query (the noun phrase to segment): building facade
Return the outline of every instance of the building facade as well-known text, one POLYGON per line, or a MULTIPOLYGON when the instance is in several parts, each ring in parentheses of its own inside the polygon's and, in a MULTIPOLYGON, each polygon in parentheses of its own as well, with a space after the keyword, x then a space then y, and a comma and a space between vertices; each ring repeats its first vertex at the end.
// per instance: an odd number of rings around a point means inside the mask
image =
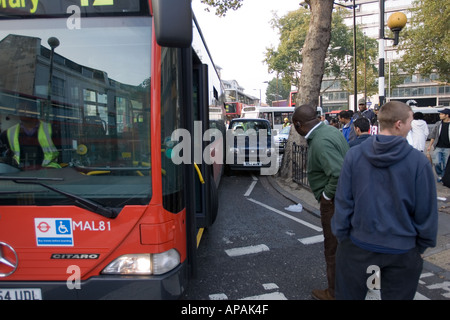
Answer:
POLYGON ((239 102, 248 105, 260 105, 260 98, 257 98, 248 94, 244 93, 244 88, 238 84, 237 80, 221 80, 224 87, 225 93, 225 102, 239 102))

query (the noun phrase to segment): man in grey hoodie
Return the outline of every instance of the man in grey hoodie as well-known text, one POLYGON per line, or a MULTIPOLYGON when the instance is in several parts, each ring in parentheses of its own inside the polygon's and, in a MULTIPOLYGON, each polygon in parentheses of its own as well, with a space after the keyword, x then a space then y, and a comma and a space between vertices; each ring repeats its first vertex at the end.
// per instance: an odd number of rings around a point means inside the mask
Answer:
POLYGON ((436 186, 431 164, 423 153, 409 145, 405 138, 411 128, 413 113, 409 106, 401 102, 395 101, 382 105, 378 117, 381 130, 379 135, 371 136, 359 145, 352 148, 347 152, 342 168, 335 197, 335 213, 332 220, 332 230, 338 240, 338 247, 336 255, 336 284, 335 295, 336 299, 364 299, 368 289, 380 289, 381 299, 413 299, 416 291, 423 264, 421 255, 427 247, 436 246, 437 226, 438 219, 436 186))

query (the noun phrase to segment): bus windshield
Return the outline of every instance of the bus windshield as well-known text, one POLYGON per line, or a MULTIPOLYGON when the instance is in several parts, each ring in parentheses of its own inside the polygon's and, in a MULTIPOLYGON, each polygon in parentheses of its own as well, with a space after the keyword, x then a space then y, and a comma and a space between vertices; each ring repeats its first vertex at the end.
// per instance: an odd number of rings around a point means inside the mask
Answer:
POLYGON ((74 200, 65 193, 108 207, 119 208, 129 204, 148 204, 151 196, 150 131, 150 100, 151 18, 135 16, 105 16, 82 19, 78 27, 69 26, 67 18, 0 20, 0 177, 17 177, 17 179, 3 179, 0 184, 0 200, 3 205, 72 205, 74 200), (39 179, 52 188, 46 188, 39 184, 29 182, 39 179))

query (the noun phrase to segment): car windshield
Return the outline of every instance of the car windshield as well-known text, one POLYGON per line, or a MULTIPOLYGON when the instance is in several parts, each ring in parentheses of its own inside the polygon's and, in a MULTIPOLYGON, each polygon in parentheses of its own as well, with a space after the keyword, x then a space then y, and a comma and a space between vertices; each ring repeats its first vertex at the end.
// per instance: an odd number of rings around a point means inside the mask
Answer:
POLYGON ((288 135, 289 135, 290 130, 291 126, 287 126, 283 128, 279 131, 279 134, 288 135))
POLYGON ((243 120, 241 121, 233 121, 231 125, 231 129, 232 129, 234 134, 247 134, 245 135, 252 134, 256 134, 261 130, 266 130, 267 134, 267 135, 271 135, 271 130, 270 125, 267 121, 251 120, 243 120))
POLYGON ((45 179, 45 184, 67 193, 97 202, 105 206, 118 207, 128 204, 147 204, 151 198, 150 131, 150 91, 151 17, 123 16, 83 18, 81 28, 70 28, 66 18, 1 20, 0 26, 0 177, 14 176, 27 179, 5 179, 0 184, 0 201, 6 205, 53 205, 71 203, 66 196, 31 182, 34 178, 45 179))

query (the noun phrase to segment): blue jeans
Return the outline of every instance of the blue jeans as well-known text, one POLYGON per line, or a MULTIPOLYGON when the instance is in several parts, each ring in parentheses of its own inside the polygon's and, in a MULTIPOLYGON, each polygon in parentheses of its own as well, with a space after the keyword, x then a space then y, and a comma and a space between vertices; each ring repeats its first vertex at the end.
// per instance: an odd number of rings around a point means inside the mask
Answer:
POLYGON ((447 163, 450 153, 450 148, 440 148, 436 147, 432 155, 432 161, 434 165, 436 173, 441 179, 444 174, 447 163))

